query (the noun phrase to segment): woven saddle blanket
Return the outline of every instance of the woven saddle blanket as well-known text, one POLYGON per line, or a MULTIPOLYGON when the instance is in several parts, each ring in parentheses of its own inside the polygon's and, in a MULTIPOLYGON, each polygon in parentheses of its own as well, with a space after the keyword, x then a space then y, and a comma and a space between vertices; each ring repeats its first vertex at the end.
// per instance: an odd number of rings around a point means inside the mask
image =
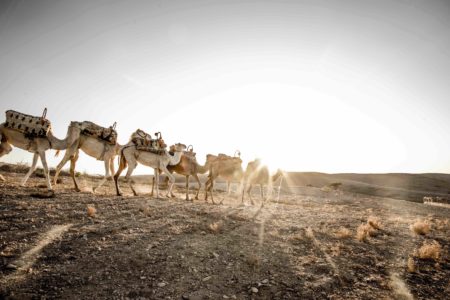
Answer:
POLYGON ((151 135, 140 129, 139 129, 133 133, 130 138, 131 142, 135 145, 137 150, 149 152, 160 155, 162 155, 166 153, 166 147, 167 147, 162 138, 152 139, 151 135))
POLYGON ((32 139, 38 137, 46 137, 51 129, 51 124, 49 120, 45 119, 45 110, 44 112, 44 116, 40 117, 28 115, 12 110, 8 110, 6 113, 6 122, 4 123, 5 127, 16 130, 23 133, 26 137, 32 139))
POLYGON ((92 122, 88 121, 83 121, 81 127, 81 134, 88 136, 94 137, 107 142, 111 144, 116 144, 117 142, 117 132, 115 129, 116 122, 114 125, 107 128, 98 125, 92 122))

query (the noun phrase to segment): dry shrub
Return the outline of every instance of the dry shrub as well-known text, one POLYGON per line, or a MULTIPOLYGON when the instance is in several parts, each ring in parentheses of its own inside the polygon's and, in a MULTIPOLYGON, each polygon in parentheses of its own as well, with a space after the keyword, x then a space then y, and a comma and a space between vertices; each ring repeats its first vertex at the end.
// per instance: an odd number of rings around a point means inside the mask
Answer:
POLYGON ((335 257, 340 256, 341 252, 342 243, 341 245, 341 243, 337 243, 337 244, 331 246, 330 248, 331 256, 335 257))
POLYGON ((306 237, 307 237, 311 239, 315 238, 314 237, 314 234, 312 229, 310 228, 312 227, 308 227, 305 232, 306 237))
POLYGON ((249 266, 255 269, 255 268, 259 267, 261 262, 261 258, 259 256, 255 255, 251 255, 246 257, 246 261, 249 266))
POLYGON ((87 207, 87 212, 88 216, 92 218, 96 217, 96 212, 98 211, 94 208, 96 207, 90 206, 87 207))
POLYGON ((146 216, 150 216, 150 208, 148 206, 144 206, 144 205, 140 207, 139 210, 141 212, 146 216))
POLYGON ((444 220, 436 220, 434 228, 437 230, 442 231, 446 231, 448 227, 448 221, 450 220, 446 219, 444 220))
POLYGON ((351 230, 348 229, 344 227, 340 227, 336 233, 335 234, 336 237, 339 238, 348 238, 352 236, 352 234, 351 230))
POLYGON ((373 227, 368 224, 362 224, 357 228, 356 239, 359 241, 366 241, 368 238, 376 235, 376 231, 373 227))
POLYGON ((434 241, 429 242, 425 241, 422 246, 418 249, 417 254, 419 258, 424 259, 432 259, 436 261, 439 259, 441 252, 442 248, 440 244, 436 241, 432 240, 434 241))
POLYGON ((380 218, 373 216, 369 216, 367 223, 373 228, 377 230, 380 230, 382 227, 380 218))
POLYGON ((218 221, 210 224, 208 226, 209 231, 215 234, 221 233, 223 229, 223 223, 222 221, 218 221))
POLYGON ((415 233, 419 235, 425 235, 429 233, 431 228, 429 222, 420 220, 418 221, 417 221, 409 227, 415 233))
POLYGON ((409 257, 407 262, 407 266, 408 272, 412 273, 416 272, 417 268, 413 257, 409 257))

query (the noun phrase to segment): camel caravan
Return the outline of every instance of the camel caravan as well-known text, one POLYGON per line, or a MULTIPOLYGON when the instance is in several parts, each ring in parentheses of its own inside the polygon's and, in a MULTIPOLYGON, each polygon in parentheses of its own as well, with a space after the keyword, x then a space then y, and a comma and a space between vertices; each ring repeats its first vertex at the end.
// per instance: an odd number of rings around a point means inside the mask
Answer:
POLYGON ((275 181, 284 174, 279 170, 271 177, 267 167, 262 165, 258 159, 248 164, 244 172, 239 150, 232 156, 221 154, 215 155, 207 154, 205 165, 199 164, 192 145, 177 143, 168 148, 160 132, 154 133, 154 138, 144 130, 138 129, 132 133, 127 144, 119 145, 116 123, 108 127, 104 127, 89 121, 73 121, 69 123, 65 139, 59 139, 53 135, 51 123, 46 117, 46 108, 41 116, 33 116, 10 110, 6 111, 6 121, 0 125, 0 157, 6 155, 12 151, 12 146, 34 153, 31 166, 21 182, 21 186, 25 185, 31 175, 35 170, 39 158, 43 167, 47 187, 49 192, 54 193, 53 186, 57 185, 59 175, 63 167, 70 161, 70 173, 76 192, 81 191, 75 175, 76 164, 81 150, 86 154, 104 163, 105 173, 99 184, 91 189, 94 194, 109 178, 114 181, 115 189, 118 196, 123 194, 119 186, 119 177, 126 168, 125 180, 134 195, 138 195, 134 186, 134 182, 131 176, 138 164, 152 168, 154 172, 151 197, 156 189, 156 198, 160 196, 159 185, 160 175, 164 174, 168 185, 166 197, 174 197, 173 188, 175 181, 174 172, 185 177, 186 187, 186 200, 194 200, 189 198, 189 179, 193 176, 198 186, 195 197, 198 201, 201 188, 200 174, 208 173, 205 185, 205 202, 207 202, 209 194, 214 205, 214 183, 218 177, 226 181, 228 196, 231 192, 231 186, 234 182, 239 185, 238 191, 242 191, 241 203, 244 203, 244 195, 247 194, 253 206, 254 202, 251 196, 251 190, 254 185, 260 185, 262 205, 268 199, 275 181), (60 151, 65 150, 65 154, 55 169, 55 174, 52 181, 50 177, 49 168, 46 159, 47 150, 56 150, 56 157, 60 151), (116 173, 113 161, 118 157, 119 165, 116 173), (263 190, 266 185, 267 191, 265 197, 263 190))

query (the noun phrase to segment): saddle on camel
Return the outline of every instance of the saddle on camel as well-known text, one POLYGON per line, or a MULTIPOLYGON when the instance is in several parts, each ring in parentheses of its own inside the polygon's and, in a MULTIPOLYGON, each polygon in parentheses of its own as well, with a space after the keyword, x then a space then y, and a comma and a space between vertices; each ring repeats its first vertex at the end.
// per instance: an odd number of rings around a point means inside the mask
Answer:
POLYGON ((140 129, 139 129, 131 135, 131 142, 135 145, 137 150, 149 152, 160 155, 166 153, 167 146, 164 141, 160 132, 155 133, 156 139, 152 139, 151 135, 147 133, 140 129))
POLYGON ((85 121, 81 123, 81 125, 82 129, 81 134, 99 139, 107 142, 110 144, 115 145, 117 142, 117 131, 115 130, 116 126, 116 122, 111 126, 107 128, 98 125, 92 122, 88 121, 85 121))
POLYGON ((50 121, 46 119, 47 108, 45 108, 41 117, 33 116, 21 113, 16 111, 10 110, 6 111, 6 122, 4 123, 5 127, 16 130, 24 134, 24 136, 32 140, 32 139, 40 137, 46 137, 51 129, 51 125, 50 121))

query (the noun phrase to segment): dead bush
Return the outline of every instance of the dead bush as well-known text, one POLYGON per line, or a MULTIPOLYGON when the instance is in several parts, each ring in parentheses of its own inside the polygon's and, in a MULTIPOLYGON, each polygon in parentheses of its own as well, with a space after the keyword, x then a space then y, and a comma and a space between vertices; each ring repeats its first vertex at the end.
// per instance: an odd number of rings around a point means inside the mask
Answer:
POLYGON ((339 238, 348 238, 352 236, 352 234, 351 230, 348 229, 344 227, 340 227, 335 234, 336 237, 339 238))
POLYGON ((88 206, 87 209, 87 215, 92 218, 95 218, 96 216, 97 209, 96 211, 95 207, 91 206, 88 206))
POLYGON ((261 258, 259 256, 255 255, 250 255, 246 257, 246 263, 251 267, 254 269, 260 266, 261 260, 261 258))
POLYGON ((407 262, 407 266, 408 272, 412 273, 416 272, 417 268, 413 257, 409 257, 407 262))
POLYGON ((432 240, 434 241, 429 242, 425 241, 422 246, 418 249, 417 254, 418 257, 422 259, 432 259, 436 261, 439 260, 442 248, 440 244, 436 241, 432 240))
POLYGON ((373 216, 369 216, 367 223, 373 228, 377 230, 379 230, 383 227, 382 226, 380 218, 373 216))
POLYGON ((411 231, 419 235, 425 235, 429 233, 431 229, 429 222, 421 220, 420 220, 418 221, 417 221, 413 224, 410 227, 411 231))
POLYGON ((223 229, 223 223, 222 221, 218 221, 210 224, 208 226, 209 231, 215 234, 221 233, 223 229))
POLYGON ((140 207, 139 210, 141 212, 146 216, 150 216, 151 215, 150 212, 150 208, 147 206, 144 205, 140 207))
POLYGON ((373 227, 368 224, 362 224, 357 228, 356 237, 357 240, 362 242, 367 240, 368 238, 376 235, 376 231, 373 227))

